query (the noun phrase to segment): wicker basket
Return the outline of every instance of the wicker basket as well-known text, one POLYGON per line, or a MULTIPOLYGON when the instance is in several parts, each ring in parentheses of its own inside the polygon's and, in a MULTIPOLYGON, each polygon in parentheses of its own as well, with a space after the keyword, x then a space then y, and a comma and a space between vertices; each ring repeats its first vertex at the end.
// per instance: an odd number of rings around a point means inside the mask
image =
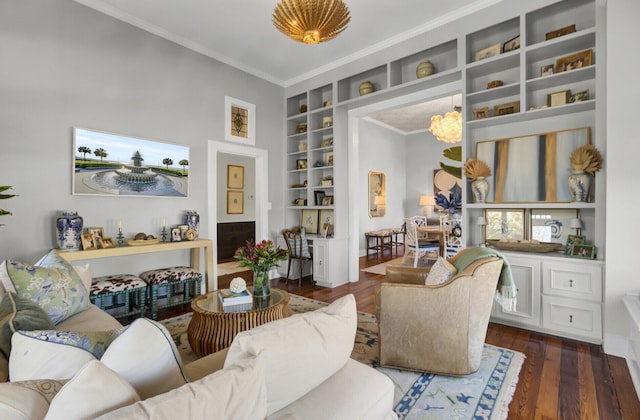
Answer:
POLYGON ((501 242, 498 240, 487 240, 488 245, 495 248, 502 250, 512 251, 529 252, 535 252, 542 253, 558 251, 563 249, 563 245, 559 243, 552 243, 546 242, 532 243, 510 242, 501 242))

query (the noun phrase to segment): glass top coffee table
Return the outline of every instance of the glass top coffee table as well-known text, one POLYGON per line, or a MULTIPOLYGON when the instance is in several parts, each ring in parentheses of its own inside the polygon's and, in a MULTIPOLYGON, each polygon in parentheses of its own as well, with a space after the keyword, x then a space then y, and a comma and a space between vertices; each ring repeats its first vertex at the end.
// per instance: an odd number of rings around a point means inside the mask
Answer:
MULTIPOLYGON (((234 312, 229 311, 225 312, 218 296, 219 291, 214 291, 196 298, 191 303, 193 314, 187 330, 188 340, 194 354, 200 357, 216 352, 230 346, 235 336, 240 332, 256 327, 265 323, 290 316, 291 312, 288 305, 290 297, 286 291, 278 289, 272 289, 269 297, 261 299, 253 299, 252 309, 234 312)), ((253 295, 253 288, 248 289, 253 295)))

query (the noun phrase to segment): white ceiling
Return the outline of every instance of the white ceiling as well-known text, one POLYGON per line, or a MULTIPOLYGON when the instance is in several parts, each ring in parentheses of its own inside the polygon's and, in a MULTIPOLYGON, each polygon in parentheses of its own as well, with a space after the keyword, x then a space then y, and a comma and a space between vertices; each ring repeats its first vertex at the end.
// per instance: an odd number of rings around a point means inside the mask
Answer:
MULTIPOLYGON (((275 29, 271 21, 272 11, 279 0, 74 0, 80 3, 220 61, 285 87, 346 63, 493 4, 503 0, 459 0, 453 1, 431 0, 344 0, 350 10, 351 20, 346 30, 335 39, 318 45, 308 45, 293 41, 275 29)), ((416 131, 415 126, 404 124, 397 129, 406 133, 416 131)), ((394 122, 386 118, 383 122, 390 124, 394 122)), ((450 98, 447 102, 447 109, 451 109, 450 98)), ((408 111, 398 113, 406 117, 408 111)))

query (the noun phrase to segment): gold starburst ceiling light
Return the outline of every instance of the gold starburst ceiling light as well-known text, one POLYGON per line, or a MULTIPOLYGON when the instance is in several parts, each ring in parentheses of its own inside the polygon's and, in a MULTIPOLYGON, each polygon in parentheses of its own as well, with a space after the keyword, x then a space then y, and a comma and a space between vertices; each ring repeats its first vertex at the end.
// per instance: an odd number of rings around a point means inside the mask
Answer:
POLYGON ((334 38, 345 30, 350 20, 349 10, 342 0, 281 0, 275 7, 272 17, 273 24, 281 32, 296 41, 311 44, 316 44, 330 40, 334 38))

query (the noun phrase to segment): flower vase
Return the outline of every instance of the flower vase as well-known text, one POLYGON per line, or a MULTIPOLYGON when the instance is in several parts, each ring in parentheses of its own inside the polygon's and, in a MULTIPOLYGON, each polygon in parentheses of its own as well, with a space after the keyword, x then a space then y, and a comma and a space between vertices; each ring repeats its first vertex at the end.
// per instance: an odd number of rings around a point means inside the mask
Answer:
POLYGON ((471 182, 471 187, 475 203, 484 203, 487 197, 489 189, 489 182, 483 177, 478 177, 471 182))
POLYGON ((262 298, 266 297, 270 295, 269 274, 269 269, 263 269, 261 268, 254 272, 254 290, 253 290, 255 298, 262 298))
POLYGON ((57 218, 56 227, 56 232, 57 244, 60 249, 67 251, 74 251, 82 249, 82 245, 81 236, 83 228, 83 218, 76 212, 63 212, 62 216, 57 218))
POLYGON ((591 184, 591 175, 583 171, 576 171, 568 176, 568 184, 571 200, 573 202, 587 202, 591 184))

